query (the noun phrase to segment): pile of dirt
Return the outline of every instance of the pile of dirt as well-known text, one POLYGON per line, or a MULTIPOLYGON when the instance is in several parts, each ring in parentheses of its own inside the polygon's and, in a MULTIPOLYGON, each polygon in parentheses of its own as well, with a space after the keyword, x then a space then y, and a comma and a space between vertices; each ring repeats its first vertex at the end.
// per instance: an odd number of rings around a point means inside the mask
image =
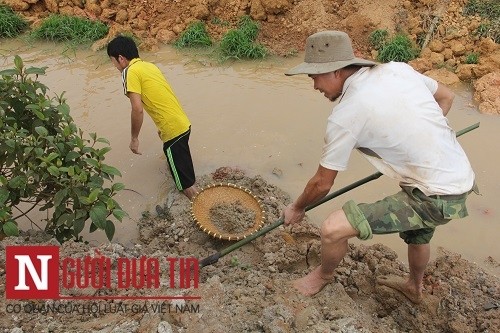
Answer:
MULTIPOLYGON (((292 227, 279 227, 221 258, 214 264, 200 269, 199 287, 187 289, 171 289, 167 281, 161 281, 161 288, 154 291, 154 295, 200 296, 200 300, 172 300, 161 303, 166 309, 174 305, 192 309, 198 307, 198 311, 155 311, 161 301, 147 300, 100 301, 94 306, 111 307, 116 311, 97 311, 84 314, 7 312, 5 307, 0 308, 0 327, 6 332, 176 332, 374 332, 500 332, 500 319, 498 307, 500 296, 500 281, 458 255, 442 250, 440 256, 430 263, 426 272, 424 301, 419 305, 414 305, 400 293, 376 283, 378 277, 391 275, 404 276, 408 274, 407 268, 399 261, 395 252, 383 245, 363 246, 350 246, 348 253, 336 272, 335 280, 314 297, 300 296, 290 285, 290 281, 302 276, 319 263, 320 253, 319 229, 306 221, 292 227), (116 307, 131 309, 134 304, 141 307, 142 311, 120 312, 116 307)), ((139 221, 140 241, 132 247, 111 243, 94 247, 87 244, 69 242, 61 245, 61 256, 84 257, 104 256, 109 258, 172 257, 186 257, 205 258, 234 243, 213 239, 196 227, 190 214, 190 202, 178 192, 171 192, 163 207, 158 208, 158 216, 146 216, 139 221)), ((225 167, 199 179, 200 186, 218 182, 228 182, 247 188, 262 201, 268 223, 274 222, 280 215, 282 210, 291 200, 285 192, 257 176, 251 178, 238 169, 225 167)), ((29 232, 19 237, 6 238, 0 244, 0 265, 4 264, 5 246, 17 244, 57 244, 45 234, 29 232)), ((67 296, 98 295, 154 296, 152 290, 131 288, 126 290, 65 290, 67 296)), ((22 309, 55 302, 7 301, 7 305, 20 304, 22 309)), ((5 289, 5 267, 1 266, 0 293, 5 289)), ((69 301, 89 308, 96 301, 69 301)))

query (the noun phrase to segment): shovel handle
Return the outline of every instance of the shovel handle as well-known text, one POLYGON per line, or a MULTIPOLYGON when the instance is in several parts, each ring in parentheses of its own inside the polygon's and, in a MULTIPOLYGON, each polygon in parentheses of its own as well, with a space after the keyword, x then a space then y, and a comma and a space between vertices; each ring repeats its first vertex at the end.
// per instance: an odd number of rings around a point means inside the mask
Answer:
MULTIPOLYGON (((276 228, 284 223, 284 217, 280 217, 277 221, 263 228, 241 240, 214 254, 201 260, 199 263, 199 267, 202 267, 216 263, 220 258, 235 250, 257 238, 266 233, 276 228)), ((311 205, 306 207, 305 211, 312 209, 340 195, 364 184, 380 177, 383 173, 377 172, 340 189, 326 196, 322 199, 315 203, 311 205)))

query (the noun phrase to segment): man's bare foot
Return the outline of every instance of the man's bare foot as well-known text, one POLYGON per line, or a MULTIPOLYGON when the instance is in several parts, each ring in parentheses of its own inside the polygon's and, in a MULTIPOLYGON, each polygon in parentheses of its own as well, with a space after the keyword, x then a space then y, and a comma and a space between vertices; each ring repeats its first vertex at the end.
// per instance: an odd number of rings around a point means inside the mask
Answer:
POLYGON ((293 287, 299 291, 302 294, 306 296, 312 296, 320 291, 328 284, 332 281, 332 278, 326 278, 321 275, 321 266, 315 267, 315 269, 305 276, 299 279, 293 280, 293 287))
POLYGON ((184 195, 190 200, 192 200, 195 195, 199 192, 198 188, 194 185, 188 188, 183 190, 184 195))
POLYGON ((394 289, 400 292, 408 298, 412 302, 416 304, 421 303, 422 299, 422 294, 420 290, 415 290, 415 288, 411 286, 405 281, 398 277, 393 276, 385 277, 387 276, 382 276, 376 279, 378 284, 394 289))

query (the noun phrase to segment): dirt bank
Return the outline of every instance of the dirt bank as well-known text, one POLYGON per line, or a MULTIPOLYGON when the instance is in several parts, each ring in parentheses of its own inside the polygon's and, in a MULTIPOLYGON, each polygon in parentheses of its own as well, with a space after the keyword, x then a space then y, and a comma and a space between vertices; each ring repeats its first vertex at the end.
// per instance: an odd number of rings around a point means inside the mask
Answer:
MULTIPOLYGON (((163 302, 165 307, 182 304, 196 310, 184 311, 155 311, 162 302, 153 300, 145 301, 62 301, 73 306, 89 306, 95 303, 102 307, 119 306, 127 311, 111 313, 97 311, 86 315, 62 313, 41 314, 25 313, 6 313, 6 306, 0 307, 0 327, 6 332, 175 332, 449 332, 500 332, 500 319, 498 305, 500 298, 500 281, 458 255, 442 250, 438 258, 430 263, 426 272, 424 302, 418 306, 411 303, 401 294, 375 283, 377 277, 390 275, 405 276, 409 271, 398 259, 394 251, 382 245, 366 246, 351 246, 345 259, 338 268, 335 281, 314 297, 308 298, 296 294, 289 285, 290 281, 303 275, 319 262, 319 230, 306 220, 300 225, 292 227, 280 227, 223 257, 215 264, 201 269, 199 287, 190 289, 170 289, 163 280, 159 290, 140 289, 93 291, 66 290, 65 295, 114 295, 139 296, 165 295, 200 296, 201 300, 179 300, 163 302)), ((65 243, 61 248, 61 256, 83 257, 88 256, 122 257, 137 258, 141 256, 158 257, 189 257, 204 258, 226 247, 233 243, 213 239, 199 229, 191 218, 189 201, 177 192, 172 192, 158 212, 159 216, 145 216, 140 222, 140 239, 134 247, 126 248, 119 244, 105 244, 95 247, 81 243, 65 243)), ((238 169, 220 168, 211 175, 201 177, 199 181, 201 186, 217 182, 230 182, 249 189, 262 201, 268 223, 276 221, 283 207, 291 201, 288 195, 259 176, 249 177, 238 169)), ((55 244, 45 234, 27 233, 22 236, 3 240, 0 244, 0 264, 4 264, 5 246, 15 244, 55 244)), ((8 305, 20 304, 23 308, 55 303, 8 301, 8 305)), ((5 269, 2 265, 0 292, 4 293, 5 269)))
POLYGON ((490 38, 478 37, 477 30, 484 21, 478 16, 470 16, 462 14, 467 0, 371 1, 358 0, 342 1, 308 0, 198 0, 179 1, 175 0, 147 0, 143 1, 123 0, 0 0, 23 14, 36 26, 43 18, 52 13, 68 14, 102 20, 111 26, 108 36, 94 45, 95 49, 103 47, 110 38, 121 32, 131 32, 142 39, 141 48, 153 50, 161 43, 172 43, 192 21, 199 20, 206 22, 209 33, 216 40, 236 25, 241 15, 249 15, 260 23, 261 31, 257 39, 275 54, 281 56, 290 56, 303 49, 306 37, 312 33, 328 29, 345 30, 352 37, 357 53, 368 58, 376 58, 376 53, 369 44, 369 34, 376 29, 387 29, 391 34, 397 31, 405 31, 415 42, 423 40, 426 46, 422 51, 419 58, 410 63, 418 71, 427 74, 446 84, 452 84, 462 81, 475 81, 490 73, 494 73, 478 84, 483 89, 475 95, 481 113, 498 114, 500 110, 500 46, 490 38), (479 58, 478 64, 468 64, 466 60, 471 53, 477 54, 479 58))

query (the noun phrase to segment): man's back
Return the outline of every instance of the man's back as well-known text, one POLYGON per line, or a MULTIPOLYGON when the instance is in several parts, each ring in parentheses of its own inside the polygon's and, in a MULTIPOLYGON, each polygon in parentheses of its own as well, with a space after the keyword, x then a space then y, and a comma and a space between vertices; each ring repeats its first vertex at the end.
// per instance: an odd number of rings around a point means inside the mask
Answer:
POLYGON ((149 62, 143 61, 139 58, 132 60, 127 68, 122 72, 122 76, 125 92, 131 92, 140 94, 142 102, 146 111, 152 119, 160 132, 160 136, 163 142, 165 142, 188 130, 190 125, 189 121, 173 91, 162 73, 157 66, 149 62))
MULTIPOLYGON (((401 181, 403 185, 415 186, 427 194, 461 194, 471 189, 474 179, 474 174, 466 155, 457 141, 454 133, 433 96, 437 88, 437 82, 413 70, 410 66, 400 63, 390 63, 368 68, 363 68, 346 80, 344 87, 344 95, 330 116, 327 134, 327 141, 336 142, 338 137, 343 133, 342 145, 347 144, 350 149, 358 148, 376 168, 385 174, 401 181)), ((326 146, 327 152, 336 149, 339 145, 326 146)), ((347 163, 344 152, 343 165, 347 163)))

